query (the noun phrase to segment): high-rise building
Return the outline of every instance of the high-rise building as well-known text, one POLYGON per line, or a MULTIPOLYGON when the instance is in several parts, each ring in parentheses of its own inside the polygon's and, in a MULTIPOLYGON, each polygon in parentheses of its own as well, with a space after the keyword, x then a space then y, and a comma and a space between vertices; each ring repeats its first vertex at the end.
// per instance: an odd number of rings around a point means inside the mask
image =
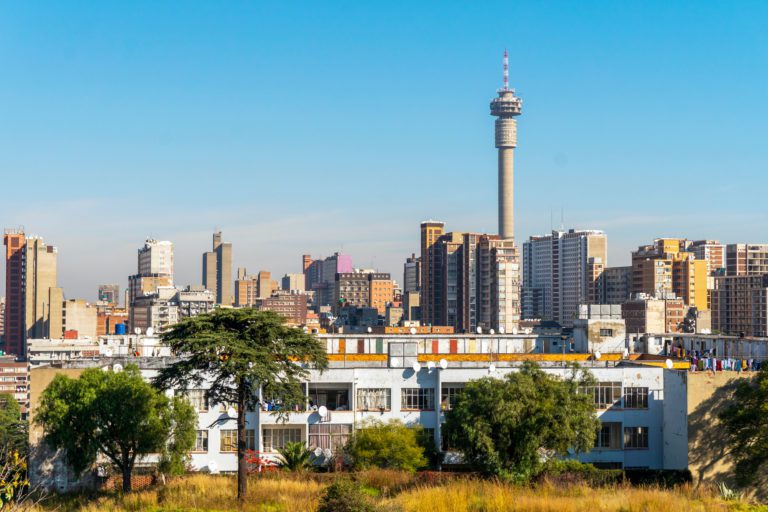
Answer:
POLYGON ((504 56, 504 78, 503 87, 497 91, 498 97, 493 99, 490 105, 491 115, 496 117, 495 126, 495 145, 498 149, 498 204, 499 236, 503 239, 514 239, 514 151, 516 147, 516 122, 515 117, 521 114, 522 100, 515 95, 515 91, 509 88, 508 79, 508 54, 505 49, 504 56))
POLYGON ((751 244, 739 243, 726 245, 726 275, 730 276, 745 275, 759 275, 768 274, 768 244, 751 244))
POLYGON ((421 255, 420 259, 422 267, 421 280, 421 310, 422 322, 427 325, 446 325, 445 319, 440 316, 442 312, 442 286, 441 255, 439 254, 438 241, 444 234, 444 223, 436 221, 426 221, 421 223, 421 255))
POLYGON ((633 251, 632 256, 633 275, 632 280, 632 294, 641 293, 654 298, 682 298, 687 306, 693 306, 700 310, 708 310, 707 275, 707 261, 696 259, 694 253, 688 251, 691 242, 684 239, 664 238, 666 239, 656 239, 652 245, 640 246, 637 251, 633 251))
POLYGON ((341 273, 350 273, 354 271, 351 256, 337 252, 330 256, 324 259, 312 260, 308 254, 302 256, 305 278, 305 286, 307 290, 314 292, 314 306, 318 308, 324 306, 331 306, 334 300, 335 278, 336 274, 341 273))
POLYGON ((394 284, 389 273, 355 271, 348 273, 337 273, 335 277, 333 310, 337 315, 341 308, 347 307, 366 308, 374 308, 381 317, 386 313, 387 304, 392 301, 394 284))
POLYGON ((261 271, 254 275, 248 275, 245 268, 238 268, 238 278, 235 284, 235 305, 241 307, 245 306, 252 307, 256 305, 258 299, 265 299, 270 297, 279 287, 277 281, 271 278, 271 273, 267 271, 261 271))
POLYGON ((413 253, 406 261, 404 264, 404 270, 403 293, 407 293, 417 291, 419 291, 421 286, 421 260, 413 253))
POLYGON ((602 273, 598 280, 599 298, 600 304, 622 304, 630 299, 632 286, 632 266, 622 266, 620 267, 606 267, 602 273))
POLYGON ((98 300, 106 303, 114 307, 119 306, 120 298, 120 286, 116 284, 104 284, 98 286, 98 300))
POLYGON ((96 339, 98 333, 97 308, 82 299, 71 299, 63 302, 62 306, 63 316, 63 325, 62 332, 50 337, 56 338, 68 333, 77 333, 77 337, 84 338, 96 339))
POLYGON ((583 304, 594 304, 599 303, 600 294, 599 283, 607 261, 607 237, 604 232, 597 230, 578 230, 572 229, 568 231, 553 231, 550 235, 540 236, 533 236, 523 244, 523 267, 522 312, 524 318, 539 318, 556 321, 569 328, 578 316, 578 305, 583 304))
POLYGON ((47 245, 41 238, 33 237, 26 240, 24 251, 24 309, 26 338, 45 338, 58 337, 62 331, 62 313, 63 293, 61 289, 57 287, 57 248, 47 245))
POLYGON ((282 290, 290 292, 302 292, 306 291, 305 282, 305 275, 302 273, 290 273, 283 276, 282 281, 282 290))
POLYGON ((707 262, 707 275, 712 276, 722 273, 726 267, 726 246, 715 240, 700 240, 691 242, 688 251, 693 253, 697 260, 703 260, 707 262))
POLYGON ((202 276, 203 286, 214 294, 215 298, 217 304, 228 305, 232 305, 234 301, 232 290, 232 244, 227 242, 222 242, 221 232, 217 231, 213 235, 212 251, 203 253, 202 266, 202 276))
POLYGON ((138 250, 138 257, 137 274, 129 276, 128 299, 125 305, 129 308, 130 328, 146 329, 148 327, 154 327, 172 325, 178 321, 178 311, 176 306, 170 305, 169 301, 175 293, 173 286, 173 244, 169 241, 159 241, 152 239, 147 239, 144 246, 138 250))
POLYGON ((712 298, 712 328, 719 332, 727 334, 751 336, 768 336, 768 273, 766 274, 748 274, 721 276, 715 277, 715 288, 712 298))
POLYGON ((24 357, 26 351, 24 346, 25 340, 24 295, 24 255, 25 235, 22 230, 6 229, 4 234, 6 291, 5 312, 4 343, 3 348, 6 353, 24 357))
POLYGON ((5 327, 5 297, 0 295, 0 347, 4 339, 5 327))

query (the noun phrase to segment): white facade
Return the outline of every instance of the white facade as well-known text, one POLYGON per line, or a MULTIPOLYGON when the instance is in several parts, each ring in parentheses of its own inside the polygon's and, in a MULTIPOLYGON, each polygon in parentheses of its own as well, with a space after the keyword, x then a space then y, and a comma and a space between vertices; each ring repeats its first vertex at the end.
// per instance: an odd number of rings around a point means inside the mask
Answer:
POLYGON ((143 248, 139 249, 138 254, 138 274, 142 276, 157 275, 155 274, 173 275, 173 243, 169 241, 159 241, 152 239, 147 239, 143 248))

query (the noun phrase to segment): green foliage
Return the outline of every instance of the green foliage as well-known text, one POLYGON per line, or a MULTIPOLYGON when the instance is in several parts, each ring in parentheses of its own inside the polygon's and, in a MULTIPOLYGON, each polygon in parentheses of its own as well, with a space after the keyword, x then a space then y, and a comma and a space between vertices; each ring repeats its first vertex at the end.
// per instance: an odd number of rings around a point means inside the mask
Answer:
POLYGON ((445 432, 451 446, 462 452, 467 462, 486 474, 524 481, 534 476, 540 469, 543 456, 566 455, 570 449, 581 453, 592 448, 600 423, 595 414, 592 396, 578 391, 583 387, 593 385, 595 379, 586 371, 574 366, 567 378, 562 379, 544 372, 535 363, 525 363, 519 371, 508 374, 505 379, 483 378, 467 384, 446 416, 445 432))
MULTIPOLYGON (((286 326, 282 317, 276 313, 248 308, 237 309, 221 308, 210 313, 185 319, 162 334, 162 338, 181 359, 160 371, 154 383, 162 389, 184 389, 206 385, 209 400, 214 403, 235 404, 238 412, 237 422, 239 435, 245 430, 245 412, 257 407, 258 388, 262 388, 264 396, 279 398, 284 406, 276 413, 285 420, 295 407, 304 408, 306 404, 302 384, 309 376, 308 364, 323 371, 327 366, 326 348, 313 336, 298 329, 286 326)), ((247 469, 245 443, 238 442, 238 498, 245 499, 247 483, 247 469)))
POLYGON ((282 469, 294 472, 306 470, 311 467, 311 463, 312 453, 303 442, 288 442, 283 449, 279 449, 280 458, 279 465, 282 469))
POLYGON ((317 512, 374 512, 375 508, 370 499, 360 486, 348 479, 344 478, 339 480, 328 486, 325 493, 321 499, 317 512))
POLYGON ((12 451, 5 456, 0 469, 0 509, 4 510, 11 509, 16 509, 23 506, 25 493, 28 490, 29 484, 27 477, 27 463, 25 458, 21 457, 18 451, 12 451))
POLYGON ((768 365, 764 365, 753 379, 743 381, 739 383, 734 393, 732 405, 720 413, 719 417, 725 428, 731 442, 731 452, 736 461, 735 470, 738 484, 744 486, 754 484, 758 476, 768 461, 768 365))
POLYGON ((423 430, 421 426, 408 427, 398 420, 393 420, 387 423, 376 421, 369 422, 354 432, 347 447, 347 451, 356 469, 365 469, 373 467, 397 469, 412 471, 425 467, 428 462, 425 456, 425 451, 419 440, 423 435, 423 430))
POLYGON ((613 470, 599 469, 591 464, 582 463, 574 459, 551 459, 542 464, 536 477, 538 481, 547 481, 551 484, 555 484, 560 487, 577 484, 585 484, 593 487, 597 487, 609 485, 617 485, 624 482, 624 470, 613 470))
POLYGON ((171 400, 172 436, 162 452, 158 466, 160 472, 171 475, 180 475, 186 472, 191 457, 189 453, 195 446, 197 430, 197 412, 189 402, 183 398, 177 396, 171 400))
MULTIPOLYGON (((131 487, 130 477, 137 457, 164 451, 168 440, 173 437, 175 432, 184 432, 190 428, 189 417, 180 416, 167 397, 142 379, 138 367, 129 364, 122 372, 103 371, 97 368, 85 370, 77 380, 61 374, 57 375, 44 391, 37 412, 36 421, 43 427, 46 442, 54 449, 65 449, 68 463, 79 474, 91 467, 99 454, 103 455, 121 471, 123 478, 123 489, 128 492, 131 487)), ((189 445, 180 442, 176 448, 180 450, 189 445)), ((182 442, 183 434, 177 439, 182 442)))
POLYGON ((0 397, 0 452, 0 463, 5 460, 5 454, 9 454, 18 453, 22 458, 26 457, 28 450, 28 423, 22 420, 19 404, 12 395, 1 394, 0 397))

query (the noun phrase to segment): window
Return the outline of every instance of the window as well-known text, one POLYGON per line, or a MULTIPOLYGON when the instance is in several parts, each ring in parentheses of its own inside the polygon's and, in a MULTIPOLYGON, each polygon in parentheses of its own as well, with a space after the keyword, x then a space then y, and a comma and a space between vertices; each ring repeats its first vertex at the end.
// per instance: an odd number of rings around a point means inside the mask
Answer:
POLYGON ((401 391, 401 410, 434 410, 434 388, 403 388, 401 391))
POLYGON ((596 409, 607 409, 619 405, 621 398, 621 382, 600 382, 596 385, 586 390, 587 393, 591 393, 593 396, 596 409))
POLYGON ((199 412, 207 412, 209 407, 207 391, 203 389, 189 389, 183 393, 192 406, 199 412))
POLYGON ((362 411, 387 410, 391 410, 391 389, 387 388, 358 388, 357 393, 357 410, 362 411))
POLYGON ((324 450, 329 450, 334 453, 340 451, 347 443, 352 431, 352 425, 346 424, 329 424, 313 424, 309 425, 309 442, 308 444, 310 449, 320 448, 324 450))
POLYGON ((346 411, 350 410, 349 397, 349 391, 347 388, 339 389, 329 389, 309 387, 309 395, 310 407, 315 406, 319 407, 324 406, 331 411, 346 411))
POLYGON ((237 430, 232 429, 228 430, 220 430, 220 452, 233 452, 237 451, 237 430))
POLYGON ((194 450, 196 452, 208 452, 208 430, 197 430, 196 436, 196 440, 194 450))
POLYGON ((451 410, 459 393, 463 390, 463 385, 450 384, 442 386, 441 395, 441 409, 445 411, 451 410))
POLYGON ((621 449, 621 423, 616 423, 606 422, 602 424, 600 431, 597 434, 595 444, 595 449, 621 449))
POLYGON ((609 337, 613 336, 613 329, 609 329, 601 328, 599 334, 602 337, 609 337))
POLYGON ((629 387, 625 388, 624 397, 624 408, 633 409, 648 409, 648 398, 649 392, 648 387, 629 387))
POLYGON ((274 452, 285 447, 286 444, 290 442, 301 442, 301 428, 287 427, 281 428, 263 428, 263 451, 268 452, 274 452))
POLYGON ((649 445, 649 427, 624 427, 624 449, 647 449, 649 445))
MULTIPOLYGON (((237 451, 237 430, 235 429, 220 430, 220 452, 233 452, 237 451)), ((256 450, 255 435, 255 429, 246 429, 245 433, 246 449, 249 450, 256 450)))

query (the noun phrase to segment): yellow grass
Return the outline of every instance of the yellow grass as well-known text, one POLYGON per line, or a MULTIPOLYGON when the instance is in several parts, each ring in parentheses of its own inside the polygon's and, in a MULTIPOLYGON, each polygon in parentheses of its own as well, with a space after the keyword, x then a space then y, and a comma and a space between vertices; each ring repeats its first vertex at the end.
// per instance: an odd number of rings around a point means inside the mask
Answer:
MULTIPOLYGON (((710 492, 701 492, 686 486, 671 490, 626 487, 594 489, 579 485, 560 488, 546 484, 530 488, 474 479, 460 479, 431 486, 416 486, 414 475, 384 470, 376 470, 352 475, 361 485, 381 491, 375 501, 385 512, 561 512, 737 512, 754 510, 768 512, 768 507, 753 508, 744 503, 724 502, 710 492)), ((236 499, 236 481, 234 477, 197 474, 174 480, 166 486, 132 493, 124 497, 117 495, 89 498, 79 497, 51 500, 36 511, 52 510, 94 512, 103 510, 164 512, 179 511, 215 511, 234 510, 266 512, 315 512, 325 487, 337 475, 297 475, 283 474, 250 479, 247 503, 239 509, 236 499)))

